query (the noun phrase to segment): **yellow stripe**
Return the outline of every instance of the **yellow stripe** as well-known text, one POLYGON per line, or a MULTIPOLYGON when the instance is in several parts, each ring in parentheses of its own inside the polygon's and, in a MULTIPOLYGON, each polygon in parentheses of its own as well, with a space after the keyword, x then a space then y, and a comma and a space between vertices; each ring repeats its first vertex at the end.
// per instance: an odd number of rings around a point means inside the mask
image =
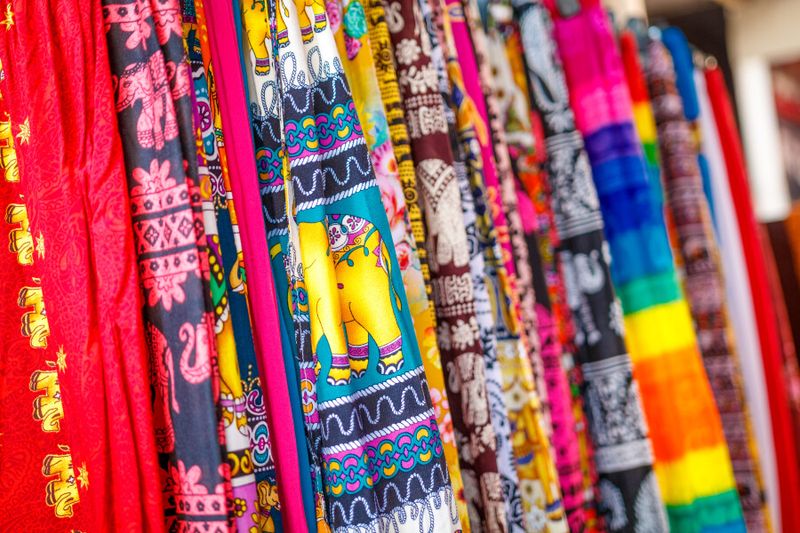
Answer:
POLYGON ((635 103, 633 108, 635 124, 640 138, 644 141, 651 141, 657 139, 656 125, 650 108, 649 103, 635 103))
POLYGON ((669 505, 687 505, 698 499, 726 492, 735 488, 735 484, 727 447, 724 443, 710 448, 689 451, 680 459, 669 462, 656 462, 655 469, 664 502, 669 505))
POLYGON ((689 309, 684 299, 678 301, 659 305, 630 314, 624 317, 628 349, 633 363, 659 356, 663 354, 682 350, 697 343, 689 309))

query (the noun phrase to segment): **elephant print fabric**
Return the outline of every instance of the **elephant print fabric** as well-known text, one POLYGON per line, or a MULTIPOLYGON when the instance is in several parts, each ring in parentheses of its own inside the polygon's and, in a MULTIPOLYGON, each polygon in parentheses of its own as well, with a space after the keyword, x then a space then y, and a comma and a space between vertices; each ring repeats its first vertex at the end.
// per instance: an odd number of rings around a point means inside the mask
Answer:
POLYGON ((158 450, 162 469, 163 499, 168 530, 200 528, 211 531, 226 531, 231 522, 229 466, 223 461, 224 441, 216 414, 220 387, 208 265, 208 243, 203 227, 202 201, 198 186, 197 150, 192 121, 192 84, 183 41, 179 0, 134 0, 121 2, 103 1, 103 12, 128 179, 136 251, 144 301, 145 330, 147 335, 158 450))
POLYGON ((0 471, 15 474, 0 476, 0 493, 3 497, 0 525, 1 531, 165 531, 143 328, 124 164, 116 119, 100 1, 54 0, 4 1, 5 24, 0 27, 0 210, 0 363, 0 471))
POLYGON ((622 312, 610 278, 608 250, 598 196, 583 139, 576 128, 563 69, 552 36, 552 21, 544 3, 537 0, 515 0, 513 4, 525 59, 532 104, 541 117, 548 156, 546 166, 552 192, 556 227, 560 243, 558 255, 562 265, 568 305, 572 311, 576 327, 575 344, 584 379, 583 396, 588 409, 586 414, 595 448, 595 457, 601 497, 599 507, 609 531, 628 531, 639 528, 655 531, 666 531, 666 520, 661 505, 645 505, 641 502, 659 502, 660 498, 653 471, 653 451, 624 337, 622 312), (636 461, 622 461, 621 457, 635 457, 636 461), (615 416, 615 412, 626 412, 626 417, 615 416))
POLYGON ((431 271, 440 351, 447 381, 447 389, 456 436, 460 441, 460 461, 471 528, 505 532, 508 526, 498 465, 495 432, 492 425, 485 381, 484 351, 476 314, 474 287, 470 267, 469 243, 466 233, 448 119, 437 65, 433 63, 431 38, 425 29, 420 6, 413 0, 384 1, 385 17, 395 51, 398 80, 411 142, 411 149, 417 172, 417 187, 426 219, 429 260, 431 271))
POLYGON ((318 527, 339 530, 451 529, 458 521, 440 434, 429 396, 394 243, 355 106, 339 59, 328 15, 317 10, 318 3, 300 1, 259 4, 242 3, 247 39, 245 58, 267 235, 278 292, 285 295, 279 305, 286 328, 293 331, 311 456, 323 459, 311 468, 318 499, 318 527))
MULTIPOLYGON (((404 131, 405 142, 396 147, 397 125, 405 127, 398 101, 388 110, 383 99, 384 93, 396 99, 397 82, 394 74, 394 93, 386 91, 387 81, 375 66, 378 61, 391 62, 392 58, 385 55, 381 58, 376 47, 390 46, 388 30, 382 21, 383 33, 374 39, 369 35, 365 8, 359 0, 346 1, 339 3, 329 3, 328 7, 338 48, 370 153, 382 199, 389 223, 420 350, 454 492, 457 496, 464 491, 448 399, 437 341, 435 316, 430 291, 430 274, 426 260, 422 262, 415 234, 421 237, 420 246, 424 245, 424 227, 421 217, 407 135, 404 131), (409 180, 413 195, 406 198, 402 179, 409 180), (400 124, 389 125, 387 113, 399 119, 400 124)), ((457 501, 462 528, 468 528, 466 502, 461 497, 457 501)))

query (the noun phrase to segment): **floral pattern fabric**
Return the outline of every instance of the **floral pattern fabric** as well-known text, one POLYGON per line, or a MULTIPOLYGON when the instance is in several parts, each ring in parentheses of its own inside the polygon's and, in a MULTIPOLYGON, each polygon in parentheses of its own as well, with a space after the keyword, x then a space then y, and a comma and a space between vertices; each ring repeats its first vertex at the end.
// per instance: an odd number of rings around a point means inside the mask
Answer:
POLYGON ((547 152, 546 168, 552 189, 556 225, 561 243, 558 252, 562 265, 568 300, 576 325, 575 342, 584 379, 583 393, 587 418, 595 447, 595 460, 599 478, 600 508, 608 531, 622 531, 636 527, 639 521, 656 531, 666 527, 657 484, 654 476, 652 447, 624 339, 622 313, 611 282, 602 215, 589 161, 581 135, 575 128, 575 117, 570 107, 568 90, 552 33, 552 22, 546 7, 539 1, 521 0, 513 4, 519 27, 533 106, 541 115, 547 152))
POLYGON ((3 495, 0 531, 109 531, 117 529, 165 531, 150 396, 149 370, 136 273, 132 224, 129 216, 123 158, 117 126, 100 1, 8 1, 2 3, 3 23, 0 29, 0 258, 0 428, 0 491, 3 495))
POLYGON ((103 13, 115 86, 116 109, 123 140, 139 275, 144 302, 144 320, 149 354, 157 444, 162 472, 163 501, 168 529, 201 526, 223 532, 230 525, 232 500, 229 470, 223 459, 224 438, 219 433, 216 413, 219 391, 218 357, 215 342, 208 265, 208 245, 203 226, 191 102, 191 76, 182 37, 180 7, 177 0, 155 2, 103 0, 103 13))

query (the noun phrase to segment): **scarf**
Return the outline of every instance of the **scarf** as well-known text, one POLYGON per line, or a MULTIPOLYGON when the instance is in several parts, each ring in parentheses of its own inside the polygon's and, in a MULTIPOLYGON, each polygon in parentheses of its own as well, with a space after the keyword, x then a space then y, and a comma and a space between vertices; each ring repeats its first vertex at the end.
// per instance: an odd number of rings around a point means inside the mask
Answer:
POLYGON ((601 511, 608 531, 617 531, 640 526, 656 531, 665 529, 657 484, 652 468, 652 449, 640 404, 637 384, 634 380, 623 334, 622 313, 611 283, 603 221, 587 153, 581 135, 575 128, 575 117, 570 106, 566 82, 552 36, 552 22, 545 6, 538 2, 523 1, 513 4, 519 23, 531 94, 531 102, 541 115, 548 158, 546 165, 552 191, 556 225, 561 243, 558 253, 562 261, 567 296, 576 324, 577 333, 575 339, 584 380, 583 397, 591 434, 594 443, 601 511), (626 412, 626 418, 615 417, 614 412, 626 412), (610 385, 616 392, 609 396, 610 385))
POLYGON ((113 94, 100 2, 37 1, 7 3, 0 33, 0 133, 0 220, 4 243, 0 252, 0 324, 4 332, 0 348, 0 468, 15 475, 2 478, 0 489, 4 495, 2 527, 13 531, 54 530, 110 531, 118 529, 164 531, 164 524, 150 387, 157 375, 150 369, 144 332, 122 146, 116 126, 113 94))

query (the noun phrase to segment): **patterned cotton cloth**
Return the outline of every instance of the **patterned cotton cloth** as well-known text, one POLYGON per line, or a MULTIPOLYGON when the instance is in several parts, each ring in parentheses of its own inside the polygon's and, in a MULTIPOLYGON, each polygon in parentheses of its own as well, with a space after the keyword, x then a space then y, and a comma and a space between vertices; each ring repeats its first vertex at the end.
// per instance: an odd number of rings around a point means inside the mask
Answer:
POLYGON ((655 469, 669 517, 671 529, 682 531, 727 530, 740 532, 744 527, 729 456, 713 396, 702 365, 689 309, 678 284, 662 213, 653 202, 652 187, 648 180, 642 150, 635 132, 631 99, 625 83, 624 71, 607 16, 597 1, 585 0, 579 14, 572 18, 558 16, 554 33, 564 64, 578 129, 584 136, 601 205, 612 256, 611 272, 621 297, 628 344, 652 437, 656 461, 655 469))
MULTIPOLYGON (((571 315, 565 307, 563 283, 559 266, 555 260, 553 245, 557 238, 550 201, 550 192, 544 189, 546 177, 539 163, 546 159, 543 142, 535 140, 532 125, 532 116, 528 98, 528 88, 524 67, 516 56, 517 76, 508 53, 521 54, 518 40, 512 39, 507 48, 500 33, 502 27, 509 38, 517 30, 510 22, 510 11, 496 6, 492 12, 506 17, 504 21, 486 20, 490 25, 486 55, 491 62, 498 107, 505 120, 509 153, 513 167, 519 215, 533 267, 537 325, 553 433, 551 438, 570 530, 581 531, 587 522, 585 504, 586 493, 581 473, 579 445, 574 414, 584 418, 580 401, 576 413, 573 409, 571 392, 563 363, 565 356, 562 339, 572 344, 571 315)), ((573 365, 570 354, 565 358, 573 365)), ((591 494, 593 483, 587 485, 591 494)))
POLYGON ((724 297, 724 284, 719 263, 719 254, 710 218, 710 211, 703 188, 703 182, 692 130, 675 83, 676 74, 668 51, 662 43, 653 40, 646 51, 647 77, 661 152, 666 201, 675 229, 673 248, 677 250, 676 261, 680 265, 685 292, 690 305, 704 363, 720 414, 726 441, 730 450, 734 473, 742 501, 748 531, 768 531, 762 501, 753 507, 751 494, 759 494, 760 469, 750 452, 755 445, 749 432, 750 424, 746 407, 741 375, 724 297))
MULTIPOLYGON (((400 132, 389 127, 386 114, 396 115, 396 106, 388 105, 382 100, 384 92, 390 101, 397 98, 396 74, 387 72, 389 68, 394 69, 393 64, 376 66, 375 60, 386 61, 380 57, 374 57, 378 50, 391 46, 385 22, 373 20, 370 25, 382 27, 367 33, 367 15, 361 3, 355 0, 338 3, 328 3, 327 7, 343 66, 352 90, 354 103, 363 127, 378 185, 390 225, 417 338, 444 448, 454 494, 461 494, 463 487, 450 410, 436 334, 436 319, 431 295, 430 272, 426 261, 423 267, 418 250, 424 246, 424 226, 421 219, 412 162, 410 158, 406 131, 400 132), (404 160, 401 167, 392 144, 397 140, 402 146, 400 150, 404 160), (406 200, 401 174, 415 193, 406 200), (370 40, 374 37, 377 42, 376 50, 370 40), (414 233, 421 236, 419 242, 415 241, 414 233)), ((463 523, 466 518, 466 502, 460 497, 458 501, 463 523)), ((400 109, 400 124, 405 131, 400 109)))
POLYGON ((200 523, 209 528, 224 530, 230 524, 232 508, 230 475, 223 458, 224 436, 219 434, 216 408, 219 398, 219 372, 209 280, 208 245, 204 230, 191 104, 192 82, 183 41, 179 1, 152 2, 103 0, 104 25, 109 45, 112 75, 117 78, 116 89, 117 113, 123 141, 140 282, 144 301, 144 316, 153 386, 156 439, 162 471, 162 486, 167 528, 181 528, 200 523))
POLYGON ((333 529, 421 527, 424 522, 438 529, 457 528, 458 520, 441 440, 424 374, 390 230, 358 117, 338 56, 329 16, 320 2, 309 5, 282 3, 267 6, 268 18, 249 30, 266 32, 264 21, 268 23, 271 46, 266 47, 266 62, 258 63, 260 50, 252 49, 256 61, 252 74, 263 105, 260 116, 275 128, 260 140, 266 149, 260 178, 268 233, 283 236, 271 241, 270 254, 274 264, 285 266, 284 279, 278 281, 284 327, 294 331, 304 393, 304 405, 312 456, 322 466, 313 481, 317 496, 318 518, 333 529), (271 73, 277 83, 269 83, 271 73))
POLYGON ((36 1, 3 3, 3 23, 0 27, 0 192, 0 329, 0 460, 2 504, 0 528, 5 531, 62 531, 165 530, 150 392, 151 379, 137 276, 133 225, 130 217, 122 149, 115 119, 115 104, 100 2, 36 1))
POLYGON ((623 335, 622 313, 611 283, 603 222, 589 160, 581 135, 575 128, 575 117, 570 107, 568 90, 552 33, 552 21, 543 3, 523 0, 513 5, 517 14, 534 107, 541 113, 548 157, 547 168, 552 190, 557 229, 561 240, 560 250, 568 299, 577 327, 576 343, 585 381, 584 397, 589 425, 595 446, 595 458, 599 478, 600 506, 607 528, 612 531, 634 528, 640 523, 657 531, 666 529, 653 470, 651 445, 623 335), (615 415, 624 412, 624 418, 615 415))
POLYGON ((392 0, 384 2, 387 24, 394 48, 400 92, 411 141, 411 148, 417 175, 417 188, 427 227, 427 245, 438 324, 438 340, 447 383, 471 527, 489 530, 506 530, 507 520, 496 455, 496 437, 492 424, 486 390, 484 352, 476 315, 474 286, 470 270, 469 245, 466 232, 445 104, 440 91, 439 78, 431 57, 432 44, 414 0, 392 0))
MULTIPOLYGON (((237 257, 234 283, 247 294, 253 321, 253 336, 263 389, 267 423, 280 423, 279 429, 273 426, 269 436, 272 450, 266 450, 263 442, 264 432, 253 451, 263 461, 269 460, 263 455, 269 451, 274 452, 277 471, 277 492, 273 484, 259 483, 259 525, 270 526, 275 505, 279 502, 283 527, 295 531, 314 530, 316 521, 321 519, 321 498, 316 499, 311 484, 316 473, 309 464, 308 446, 303 440, 303 422, 299 414, 298 380, 292 343, 280 322, 273 275, 257 258, 269 256, 267 236, 263 222, 263 209, 246 111, 244 80, 237 62, 221 61, 216 58, 238 55, 233 8, 228 2, 213 0, 207 3, 210 41, 219 93, 220 110, 228 136, 224 152, 232 189, 237 201, 237 221, 241 230, 242 254, 237 257)), ((266 25, 266 7, 261 4, 261 24, 266 25)), ((281 276, 276 276, 277 281, 286 278, 281 266, 281 276)))
MULTIPOLYGON (((406 125, 392 50, 390 35, 384 14, 384 9, 380 0, 368 0, 366 9, 369 37, 381 98, 383 104, 392 146, 398 166, 397 172, 406 202, 408 221, 420 262, 420 267, 425 283, 431 324, 436 327, 436 318, 432 296, 431 275, 427 259, 426 242, 426 231, 422 216, 408 129, 406 125)), ((447 462, 462 528, 466 533, 470 531, 469 518, 450 408, 436 332, 426 330, 423 338, 418 337, 438 423, 441 431, 447 462)), ((406 287, 410 303, 421 301, 412 288, 406 287)), ((414 322, 417 330, 428 321, 421 317, 414 322)))

